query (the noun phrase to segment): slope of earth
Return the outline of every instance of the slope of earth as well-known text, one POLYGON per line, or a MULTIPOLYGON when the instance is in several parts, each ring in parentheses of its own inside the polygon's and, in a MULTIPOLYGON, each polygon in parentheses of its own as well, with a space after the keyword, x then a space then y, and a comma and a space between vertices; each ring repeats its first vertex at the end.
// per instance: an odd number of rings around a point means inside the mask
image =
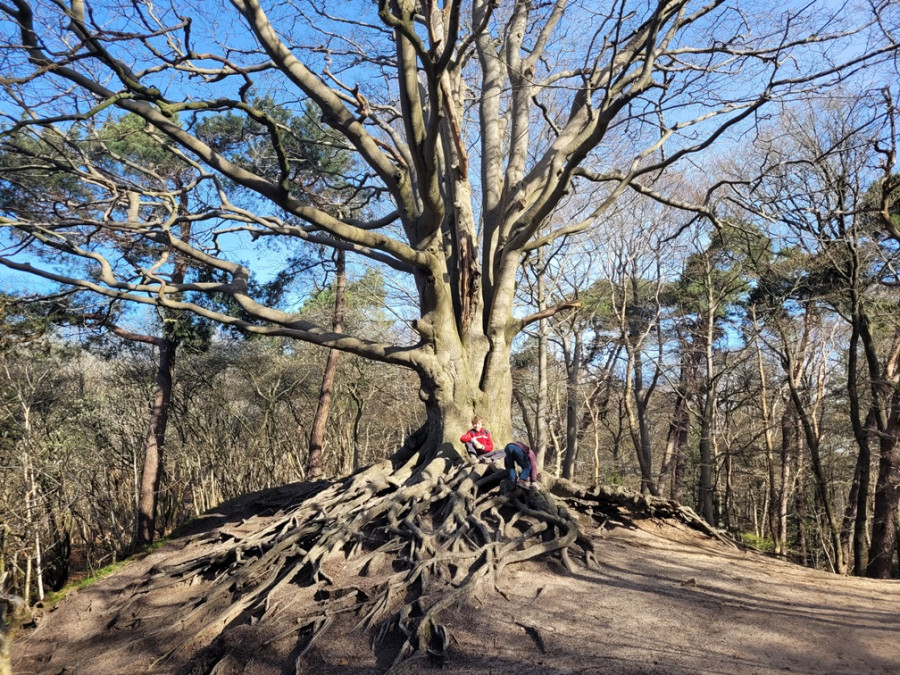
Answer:
MULTIPOLYGON (((731 547, 670 520, 636 519, 589 532, 596 545, 599 570, 577 568, 574 575, 552 561, 507 567, 495 593, 447 609, 441 616, 451 635, 446 661, 437 665, 422 657, 400 664, 395 673, 429 672, 474 673, 891 673, 900 669, 900 582, 845 578, 811 570, 731 547)), ((183 534, 119 572, 70 597, 40 619, 36 628, 19 632, 13 646, 13 667, 16 674, 202 673, 370 673, 388 670, 392 659, 390 639, 372 649, 373 637, 354 628, 356 617, 335 613, 329 633, 300 655, 294 609, 313 599, 304 592, 290 591, 274 601, 282 603, 279 622, 256 622, 252 616, 233 622, 213 653, 199 644, 183 643, 181 624, 215 581, 195 576, 181 583, 164 572, 206 555, 231 536, 264 525, 276 505, 301 487, 292 486, 235 501, 193 523, 183 534)), ((329 577, 342 585, 351 584, 356 573, 339 553, 328 566, 329 577)))

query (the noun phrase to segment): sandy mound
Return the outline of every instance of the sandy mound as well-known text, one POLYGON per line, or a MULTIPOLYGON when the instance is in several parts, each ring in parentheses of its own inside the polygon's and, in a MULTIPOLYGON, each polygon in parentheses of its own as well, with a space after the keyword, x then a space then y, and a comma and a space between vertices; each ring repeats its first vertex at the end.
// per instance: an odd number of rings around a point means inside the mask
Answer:
MULTIPOLYGON (((759 673, 782 671, 809 673, 890 673, 900 669, 900 583, 837 577, 732 548, 669 521, 642 520, 631 526, 593 531, 600 569, 568 574, 560 565, 531 563, 508 569, 499 592, 443 614, 452 636, 444 673, 759 673)), ((227 629, 226 638, 210 650, 201 644, 182 644, 183 620, 202 602, 214 580, 195 576, 184 582, 165 573, 208 554, 231 535, 264 525, 274 505, 294 487, 238 500, 192 524, 189 531, 116 574, 68 598, 39 621, 37 628, 19 633, 13 647, 14 673, 110 674, 132 672, 191 673, 383 673, 390 665, 396 646, 385 640, 372 649, 372 637, 354 628, 356 617, 335 612, 331 630, 299 659, 296 615, 326 588, 290 589, 278 597, 277 619, 260 623, 253 616, 243 617, 227 629)), ((328 565, 329 577, 347 584, 358 570, 338 555, 328 565)), ((404 663, 396 672, 436 671, 440 666, 423 657, 404 663)), ((359 578, 358 592, 364 593, 367 578, 359 578)))

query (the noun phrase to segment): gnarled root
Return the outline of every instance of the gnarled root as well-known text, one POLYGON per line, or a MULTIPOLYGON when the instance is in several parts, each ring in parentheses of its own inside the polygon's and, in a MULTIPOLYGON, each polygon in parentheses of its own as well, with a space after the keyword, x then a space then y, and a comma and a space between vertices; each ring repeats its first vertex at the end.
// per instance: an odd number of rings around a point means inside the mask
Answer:
POLYGON ((354 616, 358 628, 372 632, 374 641, 392 645, 394 666, 415 655, 444 659, 451 637, 441 620, 442 612, 477 598, 481 589, 500 591, 498 579, 508 565, 539 558, 554 559, 571 572, 577 561, 588 566, 596 565, 593 542, 579 522, 594 526, 622 507, 681 518, 696 527, 701 521, 678 505, 664 500, 652 501, 632 493, 588 490, 564 481, 549 482, 549 487, 516 488, 502 480, 506 473, 486 464, 458 464, 454 458, 437 454, 426 460, 412 452, 401 466, 388 460, 375 464, 340 482, 318 487, 298 503, 286 502, 265 528, 248 533, 221 533, 216 552, 167 571, 168 583, 189 581, 198 576, 214 588, 177 622, 186 637, 160 661, 177 656, 193 660, 192 672, 213 672, 225 646, 216 651, 216 644, 225 641, 227 630, 248 624, 262 629, 261 646, 288 639, 294 640, 294 669, 301 670, 307 653, 340 616, 354 616))

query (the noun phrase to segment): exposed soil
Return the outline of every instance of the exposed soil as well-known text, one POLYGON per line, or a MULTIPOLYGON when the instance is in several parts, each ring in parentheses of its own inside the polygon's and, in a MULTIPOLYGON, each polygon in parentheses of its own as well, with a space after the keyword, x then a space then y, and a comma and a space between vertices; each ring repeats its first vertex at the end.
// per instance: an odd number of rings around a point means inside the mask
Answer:
MULTIPOLYGON (((530 562, 506 568, 499 592, 445 612, 441 618, 452 634, 442 673, 483 673, 894 673, 900 671, 900 582, 839 577, 737 549, 672 521, 640 519, 621 525, 587 531, 595 541, 599 570, 579 569, 573 575, 554 562, 530 562)), ((182 643, 182 622, 202 601, 213 582, 196 576, 184 583, 164 572, 207 554, 232 535, 258 528, 297 487, 290 487, 237 500, 191 524, 183 534, 119 572, 70 597, 38 620, 37 628, 20 631, 13 645, 13 667, 16 674, 201 673, 218 663, 215 673, 374 673, 389 669, 396 646, 389 637, 372 647, 374 637, 355 628, 357 617, 336 611, 330 631, 300 657, 296 615, 326 588, 287 589, 270 602, 280 603, 275 620, 258 621, 253 615, 236 619, 214 648, 182 643)), ((359 570, 339 552, 328 562, 327 573, 339 585, 355 584, 362 592, 378 578, 378 571, 357 579, 359 570)), ((421 655, 395 669, 401 673, 438 672, 440 665, 421 655)))

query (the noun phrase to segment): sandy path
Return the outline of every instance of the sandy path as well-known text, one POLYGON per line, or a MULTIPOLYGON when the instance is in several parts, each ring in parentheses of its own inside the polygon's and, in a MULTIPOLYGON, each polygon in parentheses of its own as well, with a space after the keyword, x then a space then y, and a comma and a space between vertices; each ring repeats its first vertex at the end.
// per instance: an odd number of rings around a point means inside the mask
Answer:
MULTIPOLYGON (((751 552, 736 551, 676 525, 643 521, 640 528, 620 528, 596 534, 600 570, 583 570, 574 576, 533 563, 510 570, 502 584, 504 594, 482 599, 479 607, 461 607, 444 617, 453 634, 449 660, 440 672, 421 659, 407 663, 399 672, 490 673, 853 673, 900 673, 900 582, 838 577, 788 564, 751 552)), ((179 641, 178 618, 206 592, 202 584, 171 583, 159 571, 202 553, 215 543, 202 536, 174 541, 109 578, 70 598, 43 619, 38 628, 21 634, 14 645, 14 671, 16 675, 70 673, 97 674, 152 672, 186 672, 187 655, 153 666, 153 662, 179 641)), ((385 670, 385 654, 372 653, 368 636, 340 627, 311 651, 299 671, 314 673, 371 673, 385 670)), ((234 652, 233 664, 223 663, 222 673, 282 674, 284 659, 294 646, 290 639, 261 649, 263 635, 249 625, 234 628, 229 642, 234 652)), ((208 518, 206 527, 238 528, 237 517, 208 518)), ((287 609, 283 625, 268 627, 267 635, 291 625, 287 609)), ((304 603, 299 589, 287 602, 304 603)), ((258 518, 243 526, 255 528, 258 518)))

